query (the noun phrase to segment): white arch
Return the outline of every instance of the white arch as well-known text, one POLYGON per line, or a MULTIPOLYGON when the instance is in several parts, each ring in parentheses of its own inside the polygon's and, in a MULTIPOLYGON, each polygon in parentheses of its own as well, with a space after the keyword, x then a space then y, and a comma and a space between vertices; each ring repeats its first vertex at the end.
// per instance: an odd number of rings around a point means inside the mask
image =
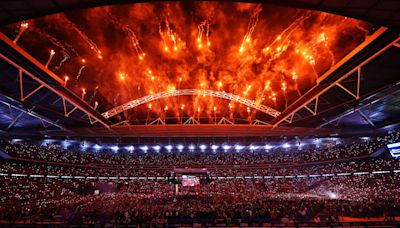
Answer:
POLYGON ((158 94, 149 95, 133 100, 119 106, 113 108, 107 111, 102 114, 107 119, 127 110, 131 109, 135 107, 152 101, 167 97, 176 96, 182 96, 186 95, 187 96, 200 95, 207 96, 216 97, 229 100, 240 103, 252 108, 256 109, 273 117, 277 117, 280 113, 280 112, 272 108, 262 104, 256 104, 256 102, 233 94, 219 91, 210 90, 188 89, 182 89, 180 90, 174 90, 157 93, 158 94))

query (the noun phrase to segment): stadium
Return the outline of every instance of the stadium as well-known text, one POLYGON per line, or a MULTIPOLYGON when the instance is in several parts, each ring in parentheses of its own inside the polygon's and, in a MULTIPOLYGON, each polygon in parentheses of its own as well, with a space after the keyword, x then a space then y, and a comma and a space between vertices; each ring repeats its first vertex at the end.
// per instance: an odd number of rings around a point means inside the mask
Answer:
POLYGON ((5 0, 0 3, 0 227, 400 227, 400 36, 400 0, 284 0, 214 1, 60 0, 5 0))

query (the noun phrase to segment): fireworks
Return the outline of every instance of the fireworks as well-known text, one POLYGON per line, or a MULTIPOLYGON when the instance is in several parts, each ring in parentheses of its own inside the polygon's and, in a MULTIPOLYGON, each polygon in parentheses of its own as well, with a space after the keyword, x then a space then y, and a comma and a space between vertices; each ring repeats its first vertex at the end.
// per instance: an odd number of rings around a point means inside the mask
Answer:
MULTIPOLYGON (((213 90, 228 94, 234 94, 281 111, 300 96, 300 91, 305 91, 315 85, 316 79, 361 42, 373 30, 373 26, 354 20, 324 13, 301 10, 277 8, 274 14, 262 5, 250 4, 243 8, 241 4, 206 2, 172 3, 148 3, 90 9, 78 13, 78 17, 68 17, 64 14, 55 15, 14 25, 12 36, 16 34, 15 43, 23 33, 24 38, 17 42, 34 56, 43 58, 43 52, 52 49, 47 66, 53 57, 56 62, 52 68, 60 75, 70 75, 64 77, 64 86, 68 86, 79 96, 85 97, 86 90, 80 89, 84 86, 91 93, 90 102, 96 93, 103 98, 98 109, 110 108, 144 96, 186 89, 198 89, 200 92, 194 96, 168 97, 136 108, 135 116, 162 116, 167 111, 174 114, 180 123, 183 116, 200 118, 207 117, 211 123, 217 122, 215 116, 229 118, 247 118, 258 114, 255 110, 221 99, 206 96, 205 90, 213 90), (25 37, 43 44, 32 47, 25 43, 25 37)), ((123 115, 130 119, 130 111, 123 115)))

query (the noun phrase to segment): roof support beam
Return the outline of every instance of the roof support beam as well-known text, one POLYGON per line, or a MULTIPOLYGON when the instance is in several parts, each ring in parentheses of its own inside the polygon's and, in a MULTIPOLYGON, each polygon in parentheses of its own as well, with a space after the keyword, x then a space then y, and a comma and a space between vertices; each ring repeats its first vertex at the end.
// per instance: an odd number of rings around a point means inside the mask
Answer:
POLYGON ((105 118, 82 99, 74 95, 71 91, 64 87, 64 81, 47 68, 41 63, 31 56, 2 33, 0 33, 0 57, 6 61, 11 65, 18 69, 21 97, 21 102, 35 93, 41 88, 45 88, 56 94, 76 108, 85 113, 97 122, 98 122, 108 129, 110 129, 111 122, 105 118), (24 97, 23 94, 23 76, 28 76, 40 84, 40 86, 24 97))
POLYGON ((396 32, 383 27, 382 27, 370 36, 362 43, 322 76, 317 79, 317 84, 306 93, 294 102, 276 118, 271 121, 274 127, 276 127, 291 116, 303 108, 305 108, 315 115, 317 114, 316 112, 307 107, 312 101, 318 98, 333 87, 338 86, 350 93, 357 100, 360 96, 360 91, 361 69, 372 60, 387 50, 399 41, 399 34, 396 32), (355 95, 339 83, 352 74, 357 73, 358 80, 357 81, 357 91, 355 95))
POLYGON ((33 109, 28 109, 22 108, 23 104, 19 105, 18 102, 13 99, 9 97, 5 97, 8 99, 0 99, 0 103, 6 105, 10 108, 10 110, 14 109, 20 111, 20 114, 13 118, 12 124, 10 124, 7 128, 8 131, 17 121, 22 115, 22 114, 26 114, 38 119, 49 124, 57 127, 64 131, 72 133, 71 131, 55 121, 49 119, 33 111, 33 109))

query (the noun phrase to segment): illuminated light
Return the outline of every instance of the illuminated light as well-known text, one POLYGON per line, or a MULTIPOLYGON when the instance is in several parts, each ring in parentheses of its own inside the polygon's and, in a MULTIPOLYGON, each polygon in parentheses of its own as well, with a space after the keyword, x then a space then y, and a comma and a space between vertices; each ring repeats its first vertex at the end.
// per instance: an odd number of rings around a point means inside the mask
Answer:
POLYGON ((265 150, 269 150, 273 148, 271 145, 266 144, 264 147, 265 150))
POLYGON ((154 81, 155 79, 155 77, 153 76, 151 76, 151 80, 154 81))
POLYGON ((186 107, 185 106, 183 103, 181 106, 181 110, 182 110, 186 107))
POLYGON ((124 148, 131 153, 134 151, 134 147, 135 146, 131 145, 124 148))
POLYGON ((64 77, 65 85, 69 79, 69 77, 68 76, 64 76, 64 77))
POLYGON ((148 74, 152 74, 152 70, 148 70, 148 74))
POLYGON ((236 145, 235 146, 235 150, 238 152, 246 147, 238 144, 236 145))
POLYGON ((329 198, 333 199, 337 199, 337 195, 335 193, 331 192, 327 192, 327 194, 329 197, 329 198))
POLYGON ((81 59, 82 64, 83 63, 86 63, 86 59, 81 59))
POLYGON ((315 60, 313 59, 309 61, 311 63, 309 64, 315 65, 315 60))
POLYGON ((148 104, 148 109, 152 109, 152 104, 150 104, 152 103, 148 104))
POLYGON ((209 42, 207 42, 207 46, 211 46, 211 43, 209 42))
POLYGON ((50 54, 53 55, 55 54, 55 51, 52 49, 51 48, 50 54))
POLYGON ((240 54, 241 53, 244 51, 244 47, 242 45, 239 50, 240 54))
POLYGON ((246 40, 247 43, 250 43, 251 41, 250 37, 247 37, 246 40))
POLYGON ((157 152, 159 152, 161 148, 161 146, 157 145, 152 147, 154 151, 155 150, 157 152))
POLYGON ((284 91, 286 91, 287 87, 285 82, 282 82, 281 89, 284 91))
POLYGON ((86 89, 84 88, 82 88, 82 94, 85 95, 86 93, 86 89))
POLYGON ((218 83, 218 87, 220 88, 224 85, 223 84, 220 80, 218 83))
POLYGON ((249 147, 251 151, 252 151, 256 150, 260 147, 255 145, 250 145, 250 147, 249 147))
POLYGON ((296 72, 292 72, 292 78, 293 80, 297 80, 298 76, 297 76, 296 72))
POLYGON ((290 148, 290 144, 286 143, 285 143, 281 146, 284 148, 290 148))
POLYGON ((306 52, 302 52, 302 54, 304 57, 307 53, 306 52))
POLYGON ((275 101, 276 101, 276 97, 272 97, 272 100, 275 101))
POLYGON ((150 92, 149 90, 150 94, 154 94, 154 93, 151 89, 150 92))
POLYGON ((143 56, 139 56, 139 60, 143 60, 143 56))
POLYGON ((197 42, 200 43, 201 41, 201 39, 199 38, 197 38, 197 42))
POLYGON ((94 109, 96 109, 98 105, 98 103, 99 102, 95 101, 95 105, 94 109))
POLYGON ((179 79, 180 83, 182 81, 182 77, 179 77, 178 81, 179 79))
POLYGON ((277 49, 277 50, 279 53, 282 49, 283 48, 279 46, 277 49))
POLYGON ((207 147, 207 146, 203 144, 199 146, 200 149, 203 153, 207 147))
POLYGON ((215 113, 217 109, 217 108, 215 105, 213 109, 214 111, 215 113))
POLYGON ((141 150, 146 153, 148 150, 149 149, 148 146, 145 145, 145 146, 140 147, 141 150))
POLYGON ((201 83, 200 86, 203 87, 204 87, 204 83, 201 83))
POLYGON ((21 23, 20 26, 25 29, 29 27, 29 25, 26 21, 25 23, 21 23))
POLYGON ((180 144, 176 146, 178 147, 176 148, 180 151, 178 152, 182 152, 184 148, 184 146, 180 144))
POLYGON ((229 104, 229 108, 232 109, 233 107, 233 105, 231 104, 229 104))
POLYGON ((188 148, 190 151, 194 151, 196 147, 194 146, 196 145, 190 144, 188 147, 188 148))
POLYGON ((173 148, 173 146, 172 145, 169 145, 165 146, 165 149, 169 152, 171 152, 173 148))
POLYGON ((201 110, 199 106, 197 110, 199 113, 201 110))
POLYGON ((111 151, 112 149, 115 153, 116 152, 119 150, 119 147, 116 145, 114 146, 109 147, 111 148, 111 151))
POLYGON ((299 50, 297 49, 296 48, 295 53, 299 53, 299 50))
POLYGON ((200 42, 198 45, 199 50, 200 49, 202 48, 202 44, 200 42))
POLYGON ((93 149, 95 149, 97 151, 103 148, 101 147, 103 146, 101 146, 97 144, 96 143, 93 147, 93 149))
POLYGON ((164 110, 167 111, 168 110, 168 106, 165 106, 164 110))
POLYGON ((176 46, 174 46, 174 51, 177 51, 178 49, 178 47, 176 46))
POLYGON ((119 75, 120 80, 124 81, 126 78, 125 79, 125 74, 121 73, 119 75))
POLYGON ((101 54, 102 53, 99 49, 98 52, 98 54, 101 54))
POLYGON ((247 107, 247 112, 250 113, 250 109, 251 108, 247 107))
POLYGON ((281 37, 280 34, 277 38, 277 40, 281 40, 281 37))
POLYGON ((211 148, 214 152, 216 150, 220 147, 217 145, 212 145, 211 148))
POLYGON ((62 143, 63 149, 67 149, 71 144, 71 142, 67 140, 64 140, 62 143))
POLYGON ((169 49, 166 45, 164 48, 164 51, 169 51, 169 49))
POLYGON ((223 148, 225 152, 231 148, 233 146, 227 145, 223 145, 222 148, 223 148))

